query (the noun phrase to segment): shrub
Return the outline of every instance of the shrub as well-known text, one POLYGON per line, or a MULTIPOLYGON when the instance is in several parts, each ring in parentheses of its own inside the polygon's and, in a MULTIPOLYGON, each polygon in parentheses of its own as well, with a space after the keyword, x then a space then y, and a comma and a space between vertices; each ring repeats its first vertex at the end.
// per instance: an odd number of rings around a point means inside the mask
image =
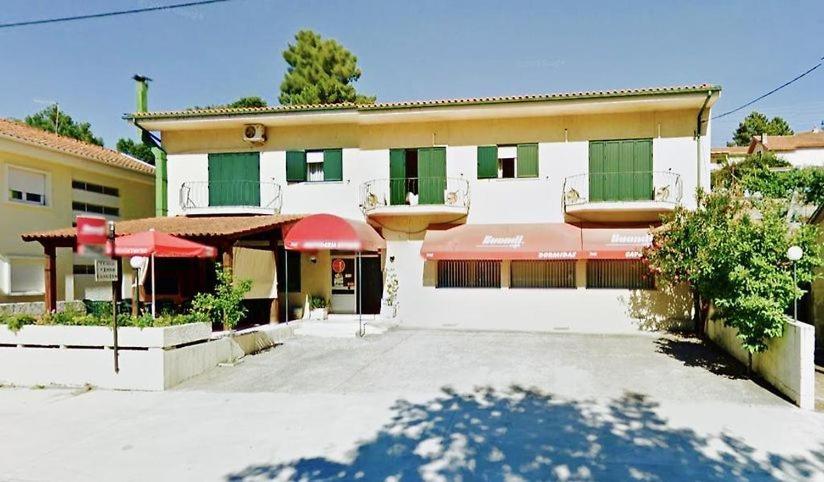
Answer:
POLYGON ((245 295, 251 288, 252 280, 234 280, 231 269, 223 269, 220 264, 216 264, 216 275, 217 283, 213 293, 198 293, 192 303, 192 315, 201 320, 213 320, 221 322, 225 330, 233 329, 245 315, 247 311, 242 304, 245 295))
POLYGON ((317 295, 311 295, 309 300, 310 308, 313 309, 322 309, 328 307, 328 301, 324 297, 317 295))
POLYGON ((0 323, 6 324, 9 330, 16 332, 20 330, 23 326, 27 325, 31 325, 36 323, 36 318, 30 315, 24 314, 15 314, 13 315, 3 315, 0 318, 0 323))

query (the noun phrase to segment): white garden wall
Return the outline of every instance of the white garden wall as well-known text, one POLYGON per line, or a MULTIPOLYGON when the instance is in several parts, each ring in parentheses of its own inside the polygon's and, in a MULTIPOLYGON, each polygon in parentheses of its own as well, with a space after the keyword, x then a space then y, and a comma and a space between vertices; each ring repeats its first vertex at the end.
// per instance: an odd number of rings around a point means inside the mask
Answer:
MULTIPOLYGON (((783 337, 773 339, 768 342, 768 348, 765 352, 753 354, 751 368, 765 380, 804 409, 813 409, 815 402, 814 327, 804 323, 787 320, 783 337)), ((707 324, 707 333, 711 340, 744 364, 748 364, 748 355, 737 336, 737 330, 724 325, 721 320, 709 320, 707 324)))

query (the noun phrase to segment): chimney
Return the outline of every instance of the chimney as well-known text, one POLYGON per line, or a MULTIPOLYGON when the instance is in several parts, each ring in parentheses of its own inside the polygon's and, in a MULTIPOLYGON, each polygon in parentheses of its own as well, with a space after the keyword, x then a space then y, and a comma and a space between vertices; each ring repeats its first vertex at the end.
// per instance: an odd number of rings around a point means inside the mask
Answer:
POLYGON ((762 133, 761 139, 761 143, 765 146, 766 146, 768 137, 766 133, 762 133))
POLYGON ((153 79, 137 74, 132 77, 136 84, 136 112, 148 112, 148 83, 153 79))

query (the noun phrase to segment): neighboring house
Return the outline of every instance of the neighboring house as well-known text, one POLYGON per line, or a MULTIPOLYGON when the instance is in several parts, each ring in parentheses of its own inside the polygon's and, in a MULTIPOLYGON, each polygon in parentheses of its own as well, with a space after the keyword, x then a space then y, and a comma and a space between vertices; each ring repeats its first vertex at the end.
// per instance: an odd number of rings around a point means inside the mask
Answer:
MULTIPOLYGON (((818 347, 824 349, 824 268, 819 268, 819 276, 812 284, 810 292, 809 305, 809 318, 815 327, 816 343, 818 347)), ((810 218, 809 223, 818 226, 819 230, 819 242, 824 245, 824 204, 822 204, 810 218)))
POLYGON ((816 166, 824 166, 824 132, 820 127, 808 132, 804 132, 791 135, 777 136, 769 135, 753 136, 746 154, 755 154, 763 152, 772 152, 795 167, 816 166))
MULTIPOLYGON (((694 208, 696 187, 710 188, 710 110, 720 94, 720 86, 703 85, 503 97, 383 103, 139 112, 127 118, 145 130, 160 132, 168 169, 158 169, 159 193, 168 179, 166 205, 157 207, 169 216, 142 223, 219 247, 224 262, 233 263, 236 275, 264 281, 255 298, 271 303, 271 312, 283 319, 284 310, 275 309, 288 288, 290 306, 301 305, 307 294, 329 299, 333 315, 357 312, 357 299, 367 314, 380 311, 385 272, 396 272, 400 318, 405 325, 422 327, 599 332, 629 332, 690 319, 690 295, 682 290, 658 290, 639 257, 650 240, 649 227, 680 204, 694 208), (361 275, 354 269, 356 253, 336 250, 338 229, 361 234, 371 224, 385 241, 386 250, 364 258, 361 275), (329 224, 314 226, 314 252, 284 251, 283 236, 304 222, 301 216, 326 213, 329 224), (277 266, 277 288, 265 282, 277 266), (232 226, 217 230, 224 220, 232 226)), ((176 268, 164 259, 158 269, 185 280, 200 280, 203 267, 176 268)), ((65 232, 30 233, 28 240, 72 246, 65 232)), ((138 228, 123 222, 124 231, 138 228)))
MULTIPOLYGON (((20 236, 23 232, 71 226, 76 216, 82 214, 100 215, 114 220, 150 216, 153 212, 154 168, 150 165, 115 151, 53 134, 12 120, 0 119, 0 182, 3 188, 0 201, 0 218, 3 229, 0 233, 0 303, 42 300, 45 288, 43 250, 32 244, 23 242, 20 236)), ((61 254, 56 258, 57 300, 110 298, 110 287, 94 282, 92 260, 73 255, 71 251, 61 254)))
POLYGON ((725 147, 711 148, 711 170, 715 171, 727 165, 739 162, 744 160, 748 154, 749 146, 729 146, 725 147))

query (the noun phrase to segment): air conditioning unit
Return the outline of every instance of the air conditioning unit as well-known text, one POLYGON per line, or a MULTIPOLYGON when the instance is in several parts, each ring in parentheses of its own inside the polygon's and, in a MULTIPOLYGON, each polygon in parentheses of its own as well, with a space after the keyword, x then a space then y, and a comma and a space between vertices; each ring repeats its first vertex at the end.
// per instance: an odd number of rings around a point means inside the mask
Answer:
POLYGON ((258 124, 245 125, 243 137, 245 142, 258 143, 265 142, 266 138, 266 130, 264 125, 258 124))

